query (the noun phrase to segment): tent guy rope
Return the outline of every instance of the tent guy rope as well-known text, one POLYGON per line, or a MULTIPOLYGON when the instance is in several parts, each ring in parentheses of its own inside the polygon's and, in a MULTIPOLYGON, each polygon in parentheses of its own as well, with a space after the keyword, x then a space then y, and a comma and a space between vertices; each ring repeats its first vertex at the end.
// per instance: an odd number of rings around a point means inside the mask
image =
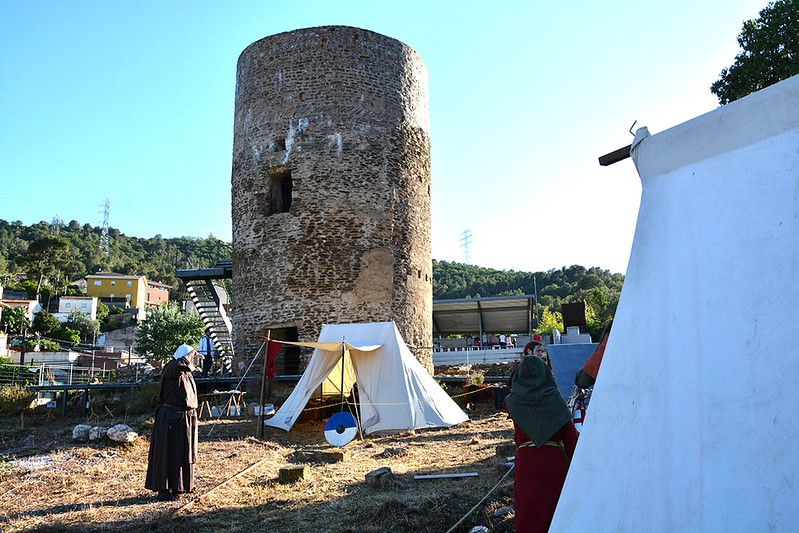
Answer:
MULTIPOLYGON (((236 386, 235 390, 239 391, 242 383, 249 372, 252 366, 260 353, 263 349, 266 343, 266 340, 261 346, 252 359, 249 364, 236 386)), ((221 410, 208 433, 208 436, 210 436, 224 412, 221 410)), ((246 402, 244 408, 246 410, 246 402)))

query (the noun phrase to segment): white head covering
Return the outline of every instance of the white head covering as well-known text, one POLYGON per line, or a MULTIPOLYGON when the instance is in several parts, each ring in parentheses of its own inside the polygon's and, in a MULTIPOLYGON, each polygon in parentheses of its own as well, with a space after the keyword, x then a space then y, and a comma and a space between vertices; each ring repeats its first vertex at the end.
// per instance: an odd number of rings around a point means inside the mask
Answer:
POLYGON ((184 356, 187 356, 196 351, 192 346, 185 344, 179 346, 173 355, 174 359, 178 359, 184 356))

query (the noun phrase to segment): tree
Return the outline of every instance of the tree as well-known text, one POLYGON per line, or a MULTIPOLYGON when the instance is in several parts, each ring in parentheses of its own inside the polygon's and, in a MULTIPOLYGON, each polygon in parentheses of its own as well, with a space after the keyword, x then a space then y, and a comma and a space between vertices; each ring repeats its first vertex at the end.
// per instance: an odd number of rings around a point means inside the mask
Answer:
POLYGON ((32 331, 41 335, 42 336, 48 336, 49 333, 60 328, 61 324, 55 316, 47 311, 43 310, 35 313, 32 327, 32 331))
POLYGON ((718 80, 711 85, 710 91, 717 96, 721 105, 726 104, 799 73, 799 0, 776 0, 760 11, 758 18, 745 21, 737 40, 742 50, 736 55, 734 63, 728 68, 723 69, 718 80))
POLYGON ((204 326, 201 318, 195 313, 187 314, 182 312, 177 302, 157 306, 149 309, 145 318, 139 326, 135 334, 135 349, 139 354, 144 354, 149 361, 167 361, 173 354, 176 348, 182 344, 196 345, 204 333, 204 326))
POLYGON ((585 299, 586 306, 587 328, 593 339, 597 341, 601 341, 600 337, 602 332, 609 322, 614 316, 619 297, 618 293, 611 293, 611 298, 607 297, 604 291, 595 288, 585 299))
POLYGON ((545 308, 542 313, 539 329, 539 332, 543 334, 551 334, 553 329, 556 328, 561 332, 565 331, 563 324, 562 313, 555 311, 551 311, 549 308, 545 308))
POLYGON ((0 318, 0 324, 9 333, 21 333, 23 328, 28 325, 28 318, 23 307, 16 307, 10 308, 6 307, 2 309, 2 318, 0 318))
POLYGON ((78 311, 73 311, 69 316, 65 322, 64 327, 78 332, 84 342, 93 342, 99 332, 100 322, 87 316, 83 315, 78 311))
POLYGON ((55 272, 57 268, 64 266, 68 261, 68 257, 69 241, 63 238, 46 235, 31 242, 28 248, 28 254, 24 262, 27 268, 26 273, 31 280, 37 279, 36 292, 36 298, 39 298, 42 283, 45 277, 49 276, 55 272))
POLYGON ((98 320, 102 322, 106 319, 109 314, 109 307, 102 302, 98 301, 98 306, 96 314, 98 320))

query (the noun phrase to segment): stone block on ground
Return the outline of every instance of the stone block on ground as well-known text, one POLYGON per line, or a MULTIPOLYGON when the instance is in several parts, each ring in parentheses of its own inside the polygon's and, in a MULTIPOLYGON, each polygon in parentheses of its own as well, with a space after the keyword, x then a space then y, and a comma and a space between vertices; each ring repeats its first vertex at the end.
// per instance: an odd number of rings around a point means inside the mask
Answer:
POLYGON ((350 460, 350 451, 339 448, 327 450, 302 450, 296 451, 293 455, 295 460, 302 462, 330 464, 340 462, 345 462, 350 460))
POLYGON ((94 441, 101 440, 105 437, 107 432, 109 428, 101 426, 96 426, 89 429, 88 435, 89 441, 94 441))
POLYGON ((407 449, 402 447, 389 447, 384 449, 384 451, 378 457, 386 458, 407 455, 407 449))
POLYGON ((75 426, 73 430, 72 436, 73 440, 80 441, 87 441, 89 437, 89 432, 91 429, 91 425, 80 424, 75 426))
POLYGON ((107 430, 106 435, 112 440, 116 442, 133 442, 138 437, 137 433, 133 431, 131 427, 125 424, 118 424, 107 430))
POLYGON ((278 480, 281 483, 292 483, 307 479, 310 475, 310 468, 298 466, 294 467, 280 468, 278 480))
POLYGON ((382 467, 377 469, 366 474, 365 477, 367 484, 374 485, 380 485, 386 482, 394 479, 394 475, 389 467, 382 467))

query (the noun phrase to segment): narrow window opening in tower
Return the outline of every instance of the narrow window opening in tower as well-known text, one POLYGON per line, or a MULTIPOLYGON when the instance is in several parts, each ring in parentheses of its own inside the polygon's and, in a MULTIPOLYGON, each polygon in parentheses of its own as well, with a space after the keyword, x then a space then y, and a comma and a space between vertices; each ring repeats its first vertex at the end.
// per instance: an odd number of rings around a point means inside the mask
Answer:
POLYGON ((268 216, 279 213, 286 213, 290 211, 292 200, 293 181, 291 175, 291 170, 283 167, 279 169, 269 172, 270 188, 270 207, 268 216))

